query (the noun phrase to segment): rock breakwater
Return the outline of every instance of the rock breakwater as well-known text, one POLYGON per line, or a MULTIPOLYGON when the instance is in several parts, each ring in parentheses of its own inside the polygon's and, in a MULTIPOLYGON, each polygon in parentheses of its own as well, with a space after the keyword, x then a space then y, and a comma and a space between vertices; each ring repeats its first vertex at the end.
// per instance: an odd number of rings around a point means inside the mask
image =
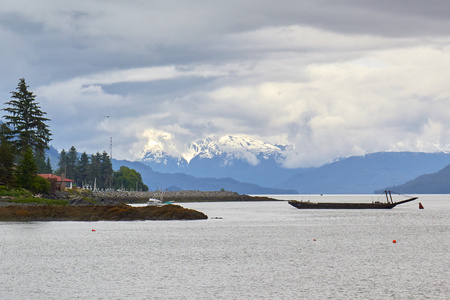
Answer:
POLYGON ((158 191, 148 192, 120 191, 95 191, 91 194, 96 200, 106 202, 116 202, 141 203, 145 202, 150 198, 160 199, 164 201, 183 202, 208 202, 231 201, 272 201, 277 199, 265 197, 256 197, 247 195, 243 195, 232 192, 224 191, 168 191, 162 192, 158 191))

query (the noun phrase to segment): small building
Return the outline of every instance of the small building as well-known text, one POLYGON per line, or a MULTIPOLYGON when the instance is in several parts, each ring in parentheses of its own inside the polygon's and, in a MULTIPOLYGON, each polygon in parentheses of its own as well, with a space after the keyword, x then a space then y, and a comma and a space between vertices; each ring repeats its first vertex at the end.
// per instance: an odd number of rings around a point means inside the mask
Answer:
POLYGON ((72 189, 75 181, 71 179, 65 178, 65 174, 61 174, 61 176, 59 176, 51 174, 37 174, 37 175, 46 179, 50 182, 51 186, 51 191, 70 189, 72 189))

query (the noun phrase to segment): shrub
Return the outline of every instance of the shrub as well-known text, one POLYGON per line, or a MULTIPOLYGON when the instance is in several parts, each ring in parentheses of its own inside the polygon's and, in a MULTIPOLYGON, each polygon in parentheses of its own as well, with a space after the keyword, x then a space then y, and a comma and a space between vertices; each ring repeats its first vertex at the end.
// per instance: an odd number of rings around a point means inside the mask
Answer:
POLYGON ((32 197, 32 193, 24 189, 19 188, 17 189, 9 189, 3 186, 0 186, 0 196, 19 197, 32 197))
POLYGON ((32 191, 35 193, 48 193, 50 189, 50 183, 44 178, 39 176, 35 176, 31 184, 30 189, 32 191))

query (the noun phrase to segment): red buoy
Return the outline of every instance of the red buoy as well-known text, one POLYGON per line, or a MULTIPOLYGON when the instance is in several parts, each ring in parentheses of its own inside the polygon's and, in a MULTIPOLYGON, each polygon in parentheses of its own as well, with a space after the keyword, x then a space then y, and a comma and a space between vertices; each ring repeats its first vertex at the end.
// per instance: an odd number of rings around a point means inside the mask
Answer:
POLYGON ((395 239, 391 242, 396 243, 396 240, 395 239))
POLYGON ((97 230, 93 229, 92 228, 92 232, 95 232, 97 230))
POLYGON ((419 209, 424 209, 423 205, 419 202, 419 209))

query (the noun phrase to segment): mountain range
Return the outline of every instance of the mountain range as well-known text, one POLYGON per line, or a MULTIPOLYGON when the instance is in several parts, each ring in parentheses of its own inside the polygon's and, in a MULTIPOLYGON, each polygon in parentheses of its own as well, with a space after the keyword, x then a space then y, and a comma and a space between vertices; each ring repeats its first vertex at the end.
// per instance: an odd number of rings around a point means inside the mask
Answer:
POLYGON ((245 136, 232 136, 228 135, 215 140, 208 137, 190 144, 187 150, 177 155, 171 155, 159 150, 146 149, 137 160, 149 166, 155 171, 166 173, 182 173, 198 177, 209 177, 218 178, 229 177, 239 181, 257 184, 263 186, 274 187, 280 182, 295 174, 295 170, 285 168, 281 165, 285 157, 285 152, 288 146, 275 145, 253 138, 245 136))
POLYGON ((291 189, 282 189, 263 187, 256 184, 240 182, 229 177, 227 178, 197 177, 182 173, 163 173, 152 170, 152 168, 142 163, 123 160, 117 160, 113 159, 113 169, 118 170, 121 166, 125 166, 135 170, 141 174, 144 183, 148 186, 150 190, 167 190, 171 191, 186 190, 213 191, 226 190, 236 192, 240 194, 296 194, 298 191, 291 189))
MULTIPOLYGON (((415 193, 420 190, 429 193, 442 193, 446 189, 450 194, 450 187, 448 183, 450 176, 450 154, 442 152, 430 153, 400 152, 381 152, 339 159, 319 167, 309 168, 285 168, 283 163, 291 146, 271 144, 254 138, 242 136, 225 136, 218 139, 206 138, 191 144, 187 150, 182 153, 171 155, 161 150, 145 149, 136 161, 112 160, 114 170, 118 170, 123 165, 136 170, 141 174, 144 182, 150 189, 218 191, 222 189, 244 194, 369 194, 387 189, 403 193, 415 193), (446 184, 449 188, 442 188, 446 184)), ((52 148, 49 154, 53 165, 56 150, 52 148)))
POLYGON ((283 193, 295 191, 302 194, 335 194, 356 193, 367 194, 387 187, 398 186, 421 175, 436 172, 450 164, 450 154, 444 152, 428 153, 404 152, 381 152, 345 158, 314 168, 285 168, 283 162, 291 146, 271 144, 254 138, 242 136, 224 136, 217 140, 206 138, 191 144, 186 152, 175 155, 171 155, 159 150, 146 149, 137 161, 150 167, 154 171, 166 174, 181 173, 199 178, 231 178, 239 182, 279 190, 283 193))

